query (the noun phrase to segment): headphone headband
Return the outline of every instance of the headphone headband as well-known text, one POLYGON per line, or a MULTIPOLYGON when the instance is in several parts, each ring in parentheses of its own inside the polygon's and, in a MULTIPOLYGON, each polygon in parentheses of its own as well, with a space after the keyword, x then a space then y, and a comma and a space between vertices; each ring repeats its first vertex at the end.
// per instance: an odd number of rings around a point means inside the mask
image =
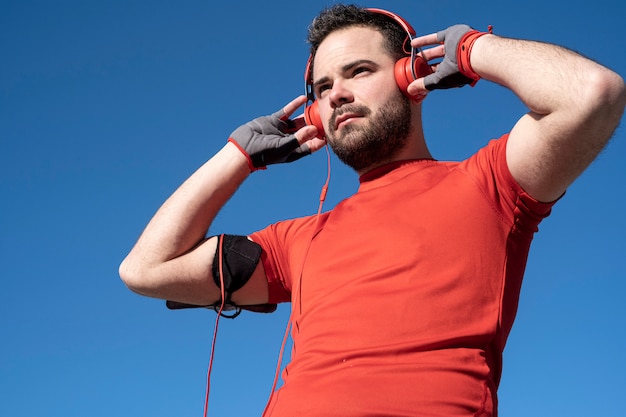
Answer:
POLYGON ((374 13, 381 14, 391 18, 397 23, 409 34, 410 38, 414 37, 417 34, 413 28, 405 19, 394 13, 383 9, 375 8, 366 8, 365 10, 369 12, 374 13))
MULTIPOLYGON (((411 40, 416 34, 414 29, 405 19, 394 13, 383 9, 375 8, 365 8, 364 10, 371 13, 380 14, 391 18, 406 31, 408 40, 411 40)), ((309 100, 314 101, 314 98, 312 90, 312 79, 311 68, 313 60, 313 55, 309 55, 305 69, 305 93, 309 100)), ((410 54, 414 51, 409 52, 404 51, 410 54)))

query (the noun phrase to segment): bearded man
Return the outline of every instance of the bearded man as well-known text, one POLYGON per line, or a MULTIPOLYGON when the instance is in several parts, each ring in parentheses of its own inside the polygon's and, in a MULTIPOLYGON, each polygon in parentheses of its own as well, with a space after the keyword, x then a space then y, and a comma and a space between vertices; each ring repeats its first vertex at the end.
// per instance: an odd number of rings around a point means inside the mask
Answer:
POLYGON ((554 204, 604 147, 620 120, 626 99, 624 82, 616 73, 575 53, 555 45, 505 38, 457 24, 434 34, 416 37, 413 29, 403 18, 383 10, 337 5, 323 11, 310 27, 311 56, 305 73, 310 97, 297 97, 277 113, 256 119, 235 130, 224 148, 197 170, 160 208, 120 267, 120 275, 129 287, 140 294, 170 300, 170 305, 225 306, 271 312, 279 302, 292 302, 293 355, 284 372, 284 384, 271 398, 264 415, 275 417, 342 416, 497 416, 497 390, 501 374, 503 349, 515 317, 523 274, 532 237, 554 204), (217 213, 250 173, 274 163, 291 162, 322 148, 326 140, 340 159, 359 173, 359 190, 326 213, 276 223, 247 236, 205 236, 217 213), (429 153, 422 126, 421 106, 428 92, 471 84, 481 78, 511 89, 529 109, 505 136, 490 140, 469 159, 459 162, 438 161, 429 153), (304 118, 289 119, 309 99, 304 118))

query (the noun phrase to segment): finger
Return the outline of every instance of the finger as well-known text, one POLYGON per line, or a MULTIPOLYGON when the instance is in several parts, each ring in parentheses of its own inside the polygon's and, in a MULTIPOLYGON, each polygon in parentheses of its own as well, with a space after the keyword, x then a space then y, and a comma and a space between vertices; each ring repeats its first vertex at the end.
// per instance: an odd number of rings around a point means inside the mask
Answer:
POLYGON ((434 47, 426 49, 422 49, 422 55, 426 61, 429 61, 433 59, 441 58, 445 56, 445 46, 443 45, 439 45, 434 47))
POLYGON ((314 138, 304 143, 309 147, 309 150, 313 153, 324 147, 326 143, 326 141, 322 139, 316 138, 314 138))
POLYGON ((424 78, 422 77, 412 82, 407 88, 408 94, 417 99, 423 98, 427 95, 429 91, 425 87, 424 78))
POLYGON ((298 143, 302 145, 303 144, 314 139, 316 137, 317 133, 317 129, 316 127, 311 125, 307 125, 302 128, 295 133, 295 136, 298 141, 298 143))
POLYGON ((426 46, 431 45, 435 45, 440 43, 437 38, 437 33, 432 33, 432 34, 420 36, 412 39, 411 44, 412 47, 417 48, 426 46))
POLYGON ((282 110, 282 114, 280 118, 283 120, 290 117, 298 108, 305 104, 307 99, 306 96, 302 95, 296 98, 287 104, 282 110))

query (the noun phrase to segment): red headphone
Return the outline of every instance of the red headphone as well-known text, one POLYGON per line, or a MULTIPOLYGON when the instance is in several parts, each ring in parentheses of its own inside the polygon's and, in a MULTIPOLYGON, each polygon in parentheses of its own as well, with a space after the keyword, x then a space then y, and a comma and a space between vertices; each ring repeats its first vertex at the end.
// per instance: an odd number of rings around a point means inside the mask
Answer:
MULTIPOLYGON (((407 89, 410 83, 417 79, 432 73, 430 66, 422 56, 421 51, 411 48, 411 52, 405 51, 409 56, 401 58, 396 62, 394 70, 395 79, 398 86, 405 96, 416 102, 421 100, 424 97, 417 98, 408 94, 407 89)), ((313 89, 313 83, 311 69, 313 56, 310 56, 307 62, 305 70, 305 92, 308 99, 304 112, 305 120, 308 125, 314 125, 318 130, 318 137, 322 139, 325 135, 322 121, 318 109, 318 105, 315 99, 313 89), (307 105, 310 100, 311 104, 307 105)), ((412 26, 405 20, 401 17, 391 12, 382 9, 372 8, 367 8, 366 10, 372 13, 378 13, 390 17, 404 29, 407 33, 407 39, 412 40, 416 33, 412 26)))

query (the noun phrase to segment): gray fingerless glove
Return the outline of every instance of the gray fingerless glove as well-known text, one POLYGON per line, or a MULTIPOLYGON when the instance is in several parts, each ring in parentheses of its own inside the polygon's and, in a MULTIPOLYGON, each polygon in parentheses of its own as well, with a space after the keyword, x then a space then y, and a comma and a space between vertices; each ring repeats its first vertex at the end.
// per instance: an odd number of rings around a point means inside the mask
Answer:
POLYGON ((230 136, 229 141, 235 144, 247 158, 251 171, 262 169, 272 164, 292 162, 311 153, 307 145, 299 145, 298 141, 293 133, 296 129, 294 123, 284 116, 284 109, 271 115, 257 118, 237 128, 230 136))
POLYGON ((438 66, 436 71, 424 78, 425 88, 430 91, 437 89, 446 89, 460 87, 474 82, 475 80, 464 75, 460 72, 457 60, 457 52, 461 39, 469 32, 473 30, 470 26, 463 24, 457 24, 437 33, 437 40, 443 43, 445 48, 445 55, 443 60, 438 66))

